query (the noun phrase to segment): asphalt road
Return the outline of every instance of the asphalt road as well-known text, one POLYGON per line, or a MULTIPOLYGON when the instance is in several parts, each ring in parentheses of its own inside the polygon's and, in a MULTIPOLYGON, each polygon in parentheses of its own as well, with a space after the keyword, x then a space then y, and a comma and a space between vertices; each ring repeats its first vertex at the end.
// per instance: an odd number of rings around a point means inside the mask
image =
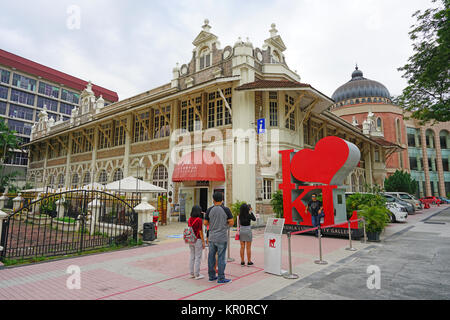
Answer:
POLYGON ((319 272, 313 274, 265 298, 271 300, 353 299, 370 300, 378 300, 393 299, 397 300, 414 299, 427 299, 446 300, 450 299, 450 207, 434 215, 424 215, 415 222, 407 225, 401 230, 387 237, 380 243, 376 243, 333 265, 319 272), (376 285, 374 270, 379 267, 379 290, 376 285), (376 287, 369 290, 368 282, 370 287, 376 287))

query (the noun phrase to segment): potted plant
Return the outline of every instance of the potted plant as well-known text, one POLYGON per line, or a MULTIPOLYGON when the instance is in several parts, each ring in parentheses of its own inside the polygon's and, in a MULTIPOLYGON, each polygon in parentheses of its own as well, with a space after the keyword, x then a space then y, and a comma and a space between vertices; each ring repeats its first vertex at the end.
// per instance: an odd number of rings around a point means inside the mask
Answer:
POLYGON ((231 209, 233 215, 234 223, 234 227, 238 226, 237 225, 237 217, 240 213, 240 209, 241 205, 246 203, 245 201, 241 201, 237 200, 236 202, 232 204, 230 209, 231 209))
POLYGON ((374 242, 380 241, 380 235, 381 233, 389 222, 389 219, 386 213, 387 208, 380 206, 370 206, 364 205, 361 211, 359 211, 359 215, 365 219, 366 230, 368 241, 376 241, 374 242))
POLYGON ((276 214, 276 218, 283 218, 284 214, 283 205, 283 195, 281 190, 277 190, 276 192, 272 194, 272 198, 270 202, 274 213, 276 214))

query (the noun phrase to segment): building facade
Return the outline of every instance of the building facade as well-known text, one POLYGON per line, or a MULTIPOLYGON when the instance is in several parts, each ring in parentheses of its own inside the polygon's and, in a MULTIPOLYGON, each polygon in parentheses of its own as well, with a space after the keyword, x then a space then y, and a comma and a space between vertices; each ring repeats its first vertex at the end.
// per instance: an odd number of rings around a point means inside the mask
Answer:
MULTIPOLYGON (((423 126, 413 119, 407 120, 403 109, 392 102, 388 89, 382 83, 364 78, 361 70, 356 67, 349 82, 339 87, 332 96, 335 101, 331 109, 333 113, 358 127, 363 127, 367 115, 373 113, 376 129, 375 135, 382 137, 387 141, 397 146, 400 151, 386 153, 386 162, 387 176, 391 175, 397 170, 403 170, 411 173, 412 178, 416 180, 418 184, 416 196, 420 197, 434 195, 446 196, 450 191, 449 155, 450 155, 449 136, 450 126, 449 122, 423 126)), ((384 178, 380 185, 384 186, 384 178)))
POLYGON ((89 86, 80 95, 81 107, 73 112, 69 121, 57 124, 49 121, 47 112, 41 112, 39 122, 32 134, 30 149, 29 177, 37 186, 66 187, 79 187, 93 182, 106 183, 128 176, 134 176, 167 189, 173 212, 178 206, 187 217, 193 204, 200 204, 204 210, 212 203, 212 194, 216 191, 223 192, 227 206, 238 200, 251 203, 258 213, 271 213, 270 199, 282 181, 280 150, 313 148, 319 139, 329 136, 339 136, 357 145, 361 151, 361 160, 359 165, 346 180, 348 190, 362 191, 368 185, 374 185, 386 175, 384 159, 381 155, 390 150, 383 138, 374 139, 368 134, 328 111, 333 101, 310 85, 300 82, 300 76, 288 68, 283 52, 287 49, 273 23, 262 48, 254 48, 252 42, 239 39, 234 45, 221 48, 217 36, 210 32, 211 28, 207 19, 200 33, 193 42, 194 47, 191 60, 174 68, 171 82, 138 95, 106 106, 94 96, 89 86))
MULTIPOLYGON (((15 131, 22 143, 29 143, 32 127, 38 120, 38 115, 41 110, 47 109, 48 117, 55 121, 64 121, 69 120, 72 110, 79 106, 80 94, 87 82, 0 49, 0 118, 4 119, 9 128, 15 131)), ((14 150, 13 155, 5 160, 6 165, 4 173, 16 171, 20 174, 16 179, 20 186, 25 183, 26 173, 28 162, 28 150, 14 150)), ((106 104, 118 101, 117 93, 95 85, 93 89, 97 96, 103 96, 106 104)))

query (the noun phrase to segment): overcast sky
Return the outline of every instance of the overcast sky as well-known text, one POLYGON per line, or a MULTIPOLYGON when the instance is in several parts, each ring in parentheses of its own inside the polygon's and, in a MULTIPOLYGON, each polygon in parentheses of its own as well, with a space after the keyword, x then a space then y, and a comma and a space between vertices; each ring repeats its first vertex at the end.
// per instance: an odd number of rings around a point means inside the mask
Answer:
POLYGON ((121 100, 170 82, 173 68, 178 61, 180 65, 191 61, 193 47, 192 42, 201 30, 205 18, 209 19, 212 33, 218 36, 222 48, 228 45, 233 46, 240 36, 244 41, 248 36, 254 47, 261 47, 269 34, 270 24, 274 22, 287 48, 284 53, 289 67, 298 72, 302 80, 331 97, 335 90, 350 79, 356 62, 364 73, 364 77, 382 82, 394 96, 400 94, 407 82, 396 69, 405 64, 413 49, 408 34, 415 19, 411 17, 413 12, 436 6, 429 0, 261 0, 255 1, 221 0, 176 1, 106 0, 15 0, 2 2, 0 14, 0 48, 61 71, 115 91, 121 100), (80 8, 80 29, 68 28, 68 24, 76 27, 76 22, 67 10, 73 4, 80 8))

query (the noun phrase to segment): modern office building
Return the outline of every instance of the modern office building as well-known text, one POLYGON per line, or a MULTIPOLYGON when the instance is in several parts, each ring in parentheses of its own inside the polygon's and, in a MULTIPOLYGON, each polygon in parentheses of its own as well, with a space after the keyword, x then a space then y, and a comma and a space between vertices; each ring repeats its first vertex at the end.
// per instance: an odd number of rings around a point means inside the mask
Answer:
MULTIPOLYGON (((10 129, 15 131, 23 143, 29 143, 32 127, 38 120, 38 115, 40 111, 47 109, 48 116, 56 121, 65 121, 69 120, 72 110, 79 105, 81 92, 86 86, 88 82, 0 49, 0 118, 4 119, 10 129)), ((15 182, 21 186, 25 183, 26 171, 28 163, 28 149, 15 150, 12 157, 7 158, 4 173, 15 171, 19 172, 15 182)), ((103 96, 106 104, 118 101, 117 93, 95 85, 93 89, 97 97, 103 96)))
POLYGON ((386 157, 387 177, 397 170, 403 170, 411 173, 412 178, 418 182, 416 197, 435 195, 446 196, 450 191, 450 174, 449 170, 450 152, 450 122, 433 124, 421 126, 418 121, 404 119, 410 115, 392 102, 390 94, 387 88, 379 82, 364 78, 361 70, 357 66, 352 75, 351 80, 338 88, 332 96, 335 101, 331 109, 333 113, 351 123, 355 126, 363 129, 370 125, 366 120, 368 114, 373 114, 375 129, 374 137, 383 137, 392 144, 392 148, 385 154, 377 153, 375 157, 386 157), (398 152, 391 152, 396 148, 402 151, 398 152))
POLYGON ((134 176, 167 189, 172 209, 179 208, 187 217, 193 204, 200 204, 204 210, 212 203, 212 194, 216 191, 223 192, 227 206, 238 200, 251 203, 258 213, 272 213, 270 199, 282 181, 280 150, 313 149, 319 140, 328 136, 338 136, 355 144, 361 151, 361 161, 345 182, 348 190, 363 191, 366 184, 372 185, 381 181, 386 174, 384 159, 381 155, 389 151, 392 145, 381 137, 372 138, 356 127, 328 111, 333 101, 310 85, 300 82, 300 76, 289 68, 283 53, 287 49, 273 23, 269 36, 260 49, 248 41, 239 40, 234 44, 221 48, 217 36, 210 32, 211 26, 206 20, 202 30, 193 42, 194 48, 190 61, 173 69, 173 80, 169 83, 107 106, 95 98, 89 86, 80 94, 81 108, 73 112, 69 121, 58 123, 51 122, 46 112, 40 112, 38 124, 33 131, 30 147, 29 179, 39 186, 75 188, 95 181, 103 184, 129 176, 134 176))

